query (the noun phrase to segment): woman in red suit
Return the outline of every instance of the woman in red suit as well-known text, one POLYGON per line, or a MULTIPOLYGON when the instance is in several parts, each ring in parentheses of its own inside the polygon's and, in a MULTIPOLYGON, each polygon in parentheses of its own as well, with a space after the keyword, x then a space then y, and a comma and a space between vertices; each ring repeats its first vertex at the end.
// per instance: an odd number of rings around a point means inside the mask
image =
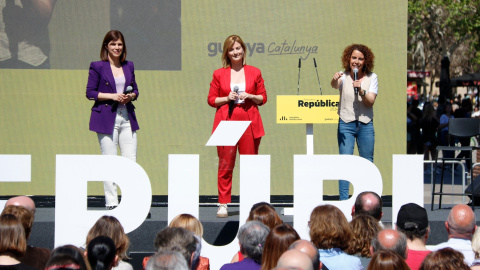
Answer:
POLYGON ((260 70, 252 66, 246 65, 246 46, 240 37, 236 35, 231 35, 224 42, 222 58, 223 67, 214 71, 208 97, 208 104, 216 109, 213 128, 213 132, 221 121, 251 121, 251 123, 243 135, 235 146, 218 146, 217 150, 219 158, 218 179, 219 205, 217 213, 217 217, 228 217, 227 203, 231 202, 232 173, 235 163, 237 148, 241 155, 257 155, 261 137, 265 135, 261 118, 258 107, 266 103, 267 97, 263 79, 260 70))

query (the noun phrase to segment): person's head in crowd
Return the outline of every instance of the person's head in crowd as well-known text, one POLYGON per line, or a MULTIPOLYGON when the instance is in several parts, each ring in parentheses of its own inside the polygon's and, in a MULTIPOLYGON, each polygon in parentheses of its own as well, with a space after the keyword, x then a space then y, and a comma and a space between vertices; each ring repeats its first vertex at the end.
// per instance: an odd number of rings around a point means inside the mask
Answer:
POLYGON ((185 259, 181 253, 177 251, 162 251, 153 255, 149 260, 145 269, 146 270, 189 270, 188 265, 185 259))
POLYGON ((322 264, 320 261, 320 255, 318 249, 309 241, 303 239, 299 239, 294 242, 289 246, 288 250, 290 250, 294 249, 299 251, 307 255, 310 259, 312 263, 313 267, 314 270, 318 270, 322 268, 322 264))
POLYGON ((170 222, 169 227, 172 227, 183 228, 194 233, 194 234, 200 238, 204 237, 203 236, 203 226, 201 222, 196 218, 193 216, 189 214, 181 214, 177 216, 170 222))
POLYGON ((398 231, 391 229, 384 229, 378 233, 376 237, 372 240, 372 244, 370 250, 372 257, 377 252, 381 250, 391 250, 395 252, 405 259, 407 258, 408 249, 407 244, 407 240, 406 236, 402 233, 398 231))
POLYGON ((421 265, 420 270, 468 270, 470 269, 464 261, 464 257, 462 253, 451 248, 444 248, 439 250, 432 252, 426 256, 421 265))
POLYGON ((474 251, 476 260, 477 259, 480 258, 480 230, 477 229, 474 234, 472 240, 472 250, 474 251))
POLYGON ((20 220, 14 215, 10 214, 2 214, 0 217, 0 255, 8 256, 15 261, 19 263, 21 259, 25 253, 27 245, 27 241, 25 236, 25 232, 20 220))
POLYGON ((371 241, 382 229, 377 220, 371 216, 362 214, 354 217, 350 223, 351 228, 353 233, 353 237, 350 243, 349 248, 345 251, 351 255, 358 254, 364 257, 371 257, 370 249, 371 241))
POLYGON ((350 241, 352 240, 353 236, 349 223, 340 209, 332 205, 322 205, 317 207, 311 212, 309 224, 310 230, 309 232, 312 243, 319 249, 324 249, 339 248, 342 250, 346 250, 349 246, 350 241))
POLYGON ((127 252, 130 242, 128 237, 124 231, 123 227, 119 221, 115 217, 111 216, 101 216, 97 221, 90 230, 87 235, 86 242, 86 246, 93 238, 100 236, 106 236, 110 238, 114 241, 116 248, 116 254, 121 260, 128 259, 127 252))
POLYGON ((109 270, 115 265, 118 258, 116 254, 116 249, 115 244, 112 239, 106 236, 98 236, 90 241, 87 247, 87 258, 92 270, 109 270))
POLYGON ((380 221, 383 215, 382 209, 383 205, 383 202, 380 196, 374 192, 366 191, 359 194, 356 199, 354 206, 352 208, 352 217, 362 214, 369 215, 380 221))
POLYGON ((429 223, 427 214, 426 209, 414 203, 409 203, 402 206, 399 211, 397 216, 396 227, 400 232, 404 233, 409 240, 412 241, 415 239, 421 239, 425 244, 428 237, 429 229, 429 223))
POLYGON ((34 220, 34 216, 32 212, 29 210, 21 206, 9 205, 3 209, 2 214, 2 215, 6 214, 10 214, 16 216, 20 221, 25 231, 25 236, 28 241, 29 238, 31 233, 31 229, 33 225, 34 220))
POLYGON ((254 205, 251 209, 249 215, 246 222, 256 220, 261 222, 267 226, 271 230, 278 225, 282 224, 283 222, 282 220, 276 212, 272 205, 269 204, 265 202, 261 202, 254 205))
POLYGON ((410 267, 406 263, 404 259, 397 253, 390 250, 380 250, 374 254, 368 266, 367 270, 410 270, 410 267))
POLYGON ((64 245, 54 249, 50 258, 46 264, 45 270, 91 270, 90 266, 85 262, 87 261, 84 256, 82 252, 76 247, 71 245, 64 245))
POLYGON ((461 204, 454 206, 451 210, 448 217, 447 221, 445 223, 446 228, 449 238, 455 238, 466 239, 471 240, 474 233, 477 227, 475 221, 475 214, 469 206, 461 204))
POLYGON ((289 225, 284 223, 275 227, 275 228, 271 230, 267 237, 265 242, 265 246, 262 258, 262 270, 267 269, 271 269, 275 267, 279 259, 283 252, 285 252, 292 243, 300 238, 298 234, 293 227, 289 225))
POLYGON ((249 258, 256 262, 257 264, 261 264, 263 252, 264 252, 265 242, 270 231, 268 227, 264 224, 258 221, 250 221, 242 225, 239 230, 237 236, 240 246, 240 251, 245 258, 249 258))
POLYGON ((280 257, 277 263, 277 268, 297 269, 308 270, 314 270, 312 263, 309 257, 304 253, 298 250, 292 249, 293 250, 288 250, 283 253, 280 257))
POLYGON ((35 214, 36 210, 35 204, 33 200, 29 197, 25 196, 17 196, 11 198, 6 202, 5 207, 8 206, 12 205, 16 206, 20 206, 25 208, 34 214, 35 214))
POLYGON ((201 251, 197 250, 197 245, 199 241, 195 236, 193 232, 187 230, 182 228, 171 227, 167 227, 159 232, 156 237, 154 243, 155 247, 158 252, 165 251, 177 251, 181 253, 184 257, 188 264, 190 269, 195 269, 196 265, 197 266, 201 251))

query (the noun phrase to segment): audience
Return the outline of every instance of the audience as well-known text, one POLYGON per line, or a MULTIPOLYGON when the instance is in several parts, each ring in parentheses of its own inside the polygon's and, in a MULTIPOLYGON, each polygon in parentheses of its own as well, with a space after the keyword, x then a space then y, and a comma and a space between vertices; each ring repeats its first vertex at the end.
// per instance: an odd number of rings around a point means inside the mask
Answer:
POLYGON ((446 248, 440 249, 436 251, 432 252, 426 256, 419 270, 471 270, 468 266, 464 261, 464 257, 462 253, 451 248, 446 248))
POLYGON ((474 251, 475 257, 475 258, 471 265, 470 265, 472 270, 480 270, 480 230, 477 229, 474 234, 472 241, 472 250, 474 251))
POLYGON ((371 258, 370 247, 372 240, 382 229, 377 220, 371 216, 363 214, 359 214, 361 215, 356 215, 350 223, 351 228, 353 233, 353 238, 346 252, 349 254, 359 257, 365 269, 369 263, 371 258))
POLYGON ((341 269, 364 269, 359 258, 345 253, 345 250, 349 249, 349 244, 353 237, 353 234, 346 218, 340 209, 332 205, 322 205, 316 207, 311 214, 309 223, 310 231, 310 237, 312 242, 319 250, 320 256, 323 264, 330 270, 341 269))
POLYGON ((242 261, 232 263, 223 265, 221 269, 222 270, 248 269, 257 270, 261 268, 262 257, 266 239, 269 234, 269 228, 262 223, 258 221, 249 221, 244 224, 239 230, 237 236, 239 240, 240 250, 244 258, 242 261))
POLYGON ((410 270, 409 267, 401 256, 395 252, 391 250, 380 250, 374 254, 368 266, 367 270, 410 270))
POLYGON ((351 212, 352 217, 363 214, 371 216, 375 218, 380 224, 383 229, 383 225, 380 221, 383 215, 382 209, 383 207, 383 202, 380 196, 374 192, 368 191, 359 194, 356 199, 354 206, 352 208, 352 214, 351 212))
POLYGON ((97 220, 97 221, 90 230, 87 235, 86 242, 87 247, 91 240, 99 236, 106 236, 110 238, 114 241, 116 248, 116 254, 118 257, 116 264, 113 269, 116 270, 133 270, 133 267, 129 263, 124 260, 128 260, 127 252, 130 242, 128 237, 125 233, 123 227, 120 223, 115 217, 111 216, 103 216, 97 220))
POLYGON ((151 257, 146 266, 146 270, 189 270, 188 265, 185 259, 180 252, 174 251, 163 251, 155 254, 151 257))
POLYGON ((305 254, 300 251, 294 249, 292 250, 288 250, 283 253, 280 257, 277 263, 277 268, 279 269, 283 268, 290 269, 292 269, 313 270, 313 266, 311 261, 309 257, 305 254))
POLYGON ((402 206, 398 212, 396 226, 397 230, 405 234, 407 238, 408 253, 407 255, 406 262, 411 270, 418 270, 425 257, 431 252, 427 249, 426 244, 429 232, 429 226, 427 212, 424 208, 414 203, 410 203, 402 206))
POLYGON ((290 250, 294 249, 299 251, 307 255, 310 259, 314 270, 318 270, 323 269, 322 264, 320 260, 320 255, 318 249, 310 242, 306 240, 300 239, 298 240, 297 240, 289 246, 288 250, 290 250))
MULTIPOLYGON (((18 196, 10 198, 6 203, 5 207, 2 213, 7 213, 12 214, 19 218, 23 226, 25 231, 25 235, 28 243, 34 221, 34 217, 36 210, 35 204, 33 200, 26 196, 18 196)), ((27 244, 25 255, 19 260, 23 263, 38 269, 44 269, 47 262, 51 255, 50 249, 37 247, 32 246, 27 244)))
POLYGON ((196 269, 199 259, 201 250, 198 250, 198 240, 192 232, 182 228, 168 227, 159 232, 156 237, 154 243, 155 247, 158 252, 167 251, 177 251, 181 253, 184 257, 187 262, 189 269, 196 269))
POLYGON ((381 250, 391 250, 395 252, 406 260, 408 251, 407 240, 406 236, 402 233, 398 231, 391 229, 384 229, 378 233, 376 237, 372 240, 372 244, 370 250, 372 257, 377 252, 381 250))
POLYGON ((114 241, 110 238, 106 236, 97 236, 88 243, 87 250, 87 255, 88 261, 92 269, 93 270, 109 270, 113 268, 119 258, 116 254, 116 249, 114 241))
POLYGON ((437 245, 431 248, 431 250, 434 251, 445 248, 445 247, 449 247, 462 253, 465 259, 465 263, 470 266, 475 259, 475 255, 472 249, 472 245, 471 240, 474 233, 477 227, 475 221, 475 215, 471 208, 466 205, 461 204, 453 207, 450 212, 445 225, 448 235, 449 241, 437 245))
POLYGON ((62 269, 71 270, 91 270, 91 269, 84 256, 82 251, 78 248, 74 246, 70 245, 64 245, 54 249, 50 258, 46 264, 45 270, 64 270, 62 269))
POLYGON ((15 216, 11 214, 5 214, 0 216, 0 269, 12 269, 31 270, 36 269, 30 266, 20 262, 20 258, 25 254, 27 243, 26 245, 26 241, 25 232, 20 220, 15 216))
POLYGON ((261 270, 269 270, 275 268, 278 261, 283 252, 285 252, 292 243, 300 238, 297 232, 290 225, 286 224, 282 224, 277 226, 272 230, 271 230, 266 239, 263 253, 262 257, 261 270))

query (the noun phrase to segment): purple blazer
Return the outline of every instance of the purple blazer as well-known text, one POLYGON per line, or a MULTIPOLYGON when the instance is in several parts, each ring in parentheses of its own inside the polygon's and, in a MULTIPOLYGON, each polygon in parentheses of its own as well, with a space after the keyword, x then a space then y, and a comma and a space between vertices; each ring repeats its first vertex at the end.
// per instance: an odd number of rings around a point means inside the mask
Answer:
MULTIPOLYGON (((116 107, 113 107, 114 102, 111 100, 98 101, 98 96, 99 92, 106 93, 117 93, 115 86, 115 82, 109 61, 97 61, 90 64, 88 82, 86 88, 86 97, 90 100, 96 100, 91 110, 91 115, 89 127, 91 131, 107 134, 113 134, 116 115, 116 107)), ((127 86, 132 86, 137 99, 139 95, 138 88, 135 80, 134 65, 132 61, 125 61, 121 63, 125 78, 125 90, 127 86)), ((130 121, 132 132, 138 130, 139 127, 132 102, 126 103, 126 106, 130 121)))

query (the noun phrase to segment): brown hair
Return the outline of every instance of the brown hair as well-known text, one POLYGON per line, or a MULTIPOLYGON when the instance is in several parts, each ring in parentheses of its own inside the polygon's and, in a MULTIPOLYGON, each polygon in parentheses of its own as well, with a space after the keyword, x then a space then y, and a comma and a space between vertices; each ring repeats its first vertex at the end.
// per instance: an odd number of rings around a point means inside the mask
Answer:
POLYGON ((120 62, 121 62, 125 61, 127 54, 127 49, 124 37, 122 33, 120 31, 116 30, 110 30, 105 36, 102 43, 100 54, 100 59, 103 61, 108 61, 108 44, 112 41, 121 40, 123 44, 123 48, 122 53, 120 56, 120 62))
POLYGON ((25 235, 25 231, 19 219, 15 215, 11 214, 4 214, 0 216, 0 255, 7 255, 12 257, 18 260, 25 254, 27 243, 25 235))
POLYGON ((202 236, 203 238, 203 227, 201 223, 198 219, 193 216, 189 214, 180 214, 175 217, 170 223, 168 227, 184 228, 185 229, 192 232, 197 236, 201 238, 202 236))
POLYGON ((360 44, 353 44, 345 48, 341 58, 342 64, 345 71, 349 72, 351 71, 350 64, 350 59, 352 54, 354 50, 357 50, 361 52, 364 56, 365 60, 364 64, 363 69, 362 71, 367 74, 373 71, 374 65, 374 61, 375 57, 372 51, 367 46, 360 44))
POLYGON ((118 255, 120 259, 128 259, 127 252, 129 245, 129 238, 125 233, 123 227, 120 223, 115 217, 111 216, 101 216, 87 234, 86 245, 88 246, 89 242, 98 236, 107 236, 111 238, 114 242, 116 247, 116 255, 118 255))
POLYGON ((2 215, 7 214, 11 214, 17 217, 20 221, 25 231, 25 236, 28 241, 28 239, 31 233, 31 229, 34 221, 34 216, 32 212, 24 207, 20 206, 11 205, 7 205, 2 212, 2 215))
POLYGON ((401 256, 393 251, 389 250, 382 250, 375 253, 370 262, 368 266, 367 270, 410 270, 410 268, 401 256))
POLYGON ((265 246, 263 251, 261 269, 264 270, 269 270, 275 268, 278 260, 282 254, 286 251, 291 244, 300 238, 298 234, 293 227, 287 224, 282 224, 277 226, 271 230, 267 237, 265 241, 265 246))
POLYGON ((432 252, 426 256, 420 267, 420 270, 462 270, 462 269, 466 270, 471 269, 464 263, 464 257, 462 253, 451 248, 444 248, 433 252, 432 252))
POLYGON ((322 205, 316 207, 311 214, 309 223, 310 231, 310 237, 312 242, 317 248, 322 249, 339 248, 343 250, 347 249, 352 238, 354 237, 349 224, 343 213, 336 207, 332 205, 322 205))
POLYGON ((371 257, 370 250, 371 241, 382 229, 378 222, 374 217, 366 215, 359 215, 354 217, 352 221, 349 223, 353 233, 353 237, 346 252, 352 255, 359 253, 363 257, 371 257))
POLYGON ((271 230, 277 226, 283 224, 282 220, 271 205, 267 204, 263 204, 251 210, 247 219, 247 222, 250 221, 256 220, 261 222, 267 226, 271 230))
POLYGON ((224 68, 227 68, 231 66, 231 62, 228 56, 229 49, 237 42, 242 46, 244 52, 243 59, 243 65, 246 65, 246 47, 244 43, 240 37, 236 35, 231 35, 224 41, 222 57, 222 63, 224 68))

